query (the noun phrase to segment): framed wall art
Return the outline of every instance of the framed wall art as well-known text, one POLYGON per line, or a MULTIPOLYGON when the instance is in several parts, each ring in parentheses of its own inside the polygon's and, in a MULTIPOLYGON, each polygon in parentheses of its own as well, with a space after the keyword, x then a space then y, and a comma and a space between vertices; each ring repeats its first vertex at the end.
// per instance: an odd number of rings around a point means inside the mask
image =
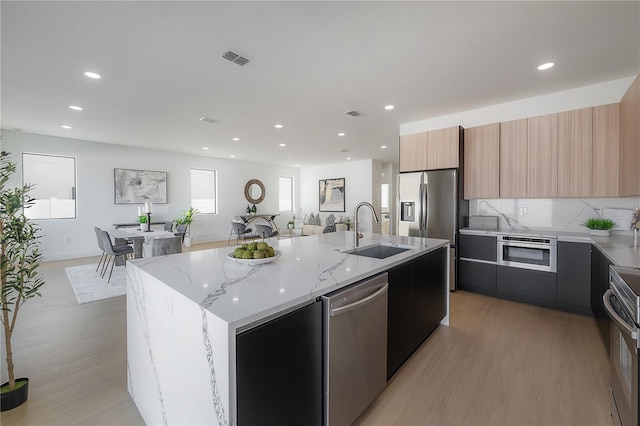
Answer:
POLYGON ((146 202, 157 203, 167 203, 167 172, 114 168, 114 192, 115 204, 142 204, 146 202))
POLYGON ((325 179, 319 180, 319 212, 345 212, 345 178, 336 178, 334 179, 325 179))

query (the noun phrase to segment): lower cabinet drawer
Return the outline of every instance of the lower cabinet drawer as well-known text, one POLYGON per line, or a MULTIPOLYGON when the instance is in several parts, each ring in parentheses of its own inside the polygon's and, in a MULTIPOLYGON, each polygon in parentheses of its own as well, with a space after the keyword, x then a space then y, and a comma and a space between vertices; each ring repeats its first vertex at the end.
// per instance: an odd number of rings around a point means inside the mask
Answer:
POLYGON ((497 266, 497 291, 500 293, 509 293, 515 295, 547 300, 556 302, 556 274, 554 273, 511 267, 497 266))
POLYGON ((496 291, 497 271, 497 266, 493 264, 462 260, 459 261, 458 281, 460 288, 463 289, 476 288, 496 291))

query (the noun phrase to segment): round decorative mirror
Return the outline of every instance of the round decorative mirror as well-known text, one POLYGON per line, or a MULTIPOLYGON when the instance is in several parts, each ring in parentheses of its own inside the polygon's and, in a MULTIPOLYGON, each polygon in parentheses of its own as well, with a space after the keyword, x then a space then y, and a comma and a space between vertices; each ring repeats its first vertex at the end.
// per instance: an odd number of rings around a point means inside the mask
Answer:
POLYGON ((245 193, 245 198, 251 203, 258 204, 264 200, 265 194, 265 189, 264 185, 261 181, 256 179, 252 179, 246 183, 244 191, 245 193))

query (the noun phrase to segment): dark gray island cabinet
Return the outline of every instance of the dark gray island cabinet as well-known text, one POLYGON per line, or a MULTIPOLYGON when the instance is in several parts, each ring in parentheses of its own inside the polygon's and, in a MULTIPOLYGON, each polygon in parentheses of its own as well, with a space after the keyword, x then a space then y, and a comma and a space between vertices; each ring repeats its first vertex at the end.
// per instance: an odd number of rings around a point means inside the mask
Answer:
MULTIPOLYGON (((367 234, 360 242, 360 247, 383 245, 406 249, 383 259, 345 253, 353 247, 353 233, 337 232, 328 234, 276 241, 271 244, 283 254, 271 263, 251 265, 236 262, 227 256, 234 248, 223 248, 136 260, 127 263, 127 355, 128 389, 145 422, 149 424, 264 425, 326 425, 327 375, 325 353, 327 349, 326 304, 320 301, 323 296, 333 295, 380 276, 388 278, 384 302, 372 298, 388 321, 377 328, 389 337, 377 349, 383 358, 378 364, 382 385, 403 363, 440 323, 448 325, 449 297, 449 242, 445 240, 367 234)), ((351 329, 359 339, 365 322, 359 308, 353 311, 351 329)), ((347 340, 344 347, 354 343, 347 340)))
MULTIPOLYGON (((323 330, 321 301, 317 301, 238 334, 236 347, 237 371, 237 413, 238 425, 317 425, 326 424, 323 418, 324 404, 322 344, 323 330)), ((387 378, 391 377, 436 328, 447 314, 448 274, 448 249, 443 247, 388 270, 387 378)))
POLYGON ((447 279, 447 253, 446 248, 442 248, 398 267, 389 270, 388 329, 387 378, 391 377, 434 330, 447 313, 447 303, 448 287, 443 286, 447 279))

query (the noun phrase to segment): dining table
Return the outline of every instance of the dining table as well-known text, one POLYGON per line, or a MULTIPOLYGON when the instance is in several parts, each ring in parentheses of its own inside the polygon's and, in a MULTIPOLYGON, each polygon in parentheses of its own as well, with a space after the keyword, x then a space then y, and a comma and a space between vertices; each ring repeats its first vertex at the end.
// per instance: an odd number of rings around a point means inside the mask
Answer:
MULTIPOLYGON (((143 258, 143 243, 147 242, 148 243, 157 238, 164 238, 173 237, 175 233, 162 230, 143 231, 139 229, 127 228, 118 228, 116 229, 107 230, 110 236, 115 239, 116 244, 125 242, 127 243, 132 242, 134 250, 134 258, 143 258)), ((123 264, 117 262, 116 265, 123 264)))
POLYGON ((253 221, 257 219, 262 219, 266 221, 274 230, 277 230, 277 226, 274 220, 280 214, 242 214, 237 216, 242 219, 245 224, 248 224, 253 221))

